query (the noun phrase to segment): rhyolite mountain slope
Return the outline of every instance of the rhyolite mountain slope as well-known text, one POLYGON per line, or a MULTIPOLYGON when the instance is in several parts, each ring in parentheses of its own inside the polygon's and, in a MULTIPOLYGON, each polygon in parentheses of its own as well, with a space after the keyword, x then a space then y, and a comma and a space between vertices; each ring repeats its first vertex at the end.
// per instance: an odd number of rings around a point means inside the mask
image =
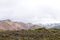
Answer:
POLYGON ((0 30, 17 30, 26 29, 24 30, 32 29, 36 29, 44 27, 47 28, 55 28, 60 29, 60 23, 47 24, 43 25, 45 24, 35 24, 29 23, 17 22, 12 21, 8 19, 6 20, 0 20, 0 30))
POLYGON ((25 29, 26 30, 35 28, 33 29, 37 28, 41 28, 39 27, 41 26, 37 27, 39 25, 34 26, 32 23, 28 23, 18 22, 14 22, 8 19, 6 20, 1 20, 0 23, 0 29, 5 30, 18 30, 25 29))
POLYGON ((14 22, 10 20, 4 20, 0 21, 0 29, 7 30, 18 30, 23 29, 27 29, 27 25, 25 23, 19 22, 14 22))

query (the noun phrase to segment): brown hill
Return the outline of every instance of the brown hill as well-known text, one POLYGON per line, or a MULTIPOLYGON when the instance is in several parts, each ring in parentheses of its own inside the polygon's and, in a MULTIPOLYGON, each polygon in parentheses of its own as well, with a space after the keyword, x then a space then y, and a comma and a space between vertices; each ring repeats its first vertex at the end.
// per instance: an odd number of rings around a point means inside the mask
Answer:
POLYGON ((19 22, 14 22, 8 19, 6 20, 4 20, 0 21, 0 29, 5 30, 17 30, 26 29, 24 30, 33 29, 40 28, 40 26, 36 25, 36 26, 31 23, 27 23, 19 22))
POLYGON ((28 23, 18 22, 14 22, 8 19, 6 20, 4 20, 0 21, 0 29, 5 30, 19 30, 24 29, 28 29, 34 24, 28 23))

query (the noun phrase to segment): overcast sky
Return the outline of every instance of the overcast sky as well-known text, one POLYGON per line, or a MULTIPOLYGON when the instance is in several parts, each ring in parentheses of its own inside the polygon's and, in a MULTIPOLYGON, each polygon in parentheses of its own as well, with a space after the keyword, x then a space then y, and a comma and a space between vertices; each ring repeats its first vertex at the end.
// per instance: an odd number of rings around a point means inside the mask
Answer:
POLYGON ((16 21, 26 22, 37 23, 44 23, 42 24, 49 23, 60 23, 60 0, 0 0, 0 20, 6 19, 10 19, 16 21))

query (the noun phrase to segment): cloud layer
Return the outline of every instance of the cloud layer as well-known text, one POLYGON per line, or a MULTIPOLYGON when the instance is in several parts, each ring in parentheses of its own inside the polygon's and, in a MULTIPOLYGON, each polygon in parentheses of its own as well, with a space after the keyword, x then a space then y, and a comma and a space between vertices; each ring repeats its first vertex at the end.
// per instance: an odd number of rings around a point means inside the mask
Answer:
POLYGON ((60 23, 60 4, 59 0, 0 0, 0 20, 6 19, 10 19, 16 21, 28 22, 35 23, 60 23))

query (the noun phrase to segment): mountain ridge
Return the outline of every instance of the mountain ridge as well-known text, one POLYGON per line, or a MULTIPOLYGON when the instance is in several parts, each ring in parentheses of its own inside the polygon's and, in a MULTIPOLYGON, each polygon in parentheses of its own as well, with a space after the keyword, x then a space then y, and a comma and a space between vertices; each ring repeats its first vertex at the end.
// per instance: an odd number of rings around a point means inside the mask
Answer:
POLYGON ((35 24, 29 23, 19 22, 15 22, 8 19, 6 20, 1 20, 0 23, 0 29, 5 30, 17 30, 26 29, 24 30, 32 29, 43 28, 41 27, 50 28, 55 28, 60 29, 60 23, 56 23, 48 24, 35 24))

